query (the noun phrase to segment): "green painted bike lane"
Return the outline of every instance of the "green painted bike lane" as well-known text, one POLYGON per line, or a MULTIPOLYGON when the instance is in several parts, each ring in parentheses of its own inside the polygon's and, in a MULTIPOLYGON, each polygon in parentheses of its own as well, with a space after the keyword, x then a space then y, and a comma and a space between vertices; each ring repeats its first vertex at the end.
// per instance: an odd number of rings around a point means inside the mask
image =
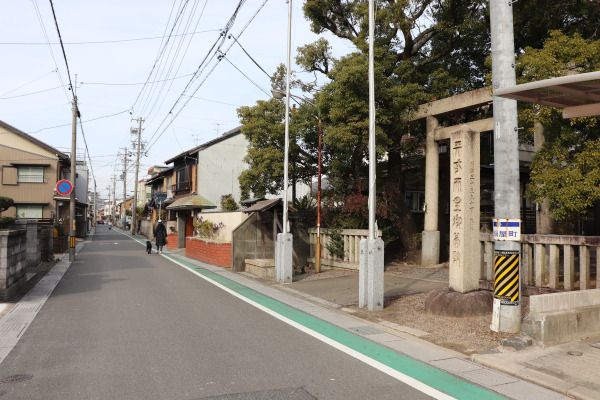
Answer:
MULTIPOLYGON (((502 396, 477 386, 423 363, 406 356, 401 355, 392 350, 363 338, 271 298, 245 286, 206 269, 171 255, 162 253, 162 255, 195 272, 200 274, 207 279, 219 284, 240 295, 280 315, 357 352, 430 387, 445 393, 457 399, 473 400, 486 399, 507 399, 502 396)), ((142 240, 126 235, 144 244, 142 240)))

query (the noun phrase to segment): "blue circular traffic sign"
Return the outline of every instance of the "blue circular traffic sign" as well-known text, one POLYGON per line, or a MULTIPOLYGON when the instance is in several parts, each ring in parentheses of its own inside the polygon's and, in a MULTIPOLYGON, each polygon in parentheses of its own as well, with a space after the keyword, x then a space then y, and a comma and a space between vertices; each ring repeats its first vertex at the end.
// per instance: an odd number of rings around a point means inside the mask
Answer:
POLYGON ((70 181, 66 180, 62 180, 57 183, 56 188, 58 194, 63 195, 68 195, 70 194, 72 190, 72 186, 70 181))

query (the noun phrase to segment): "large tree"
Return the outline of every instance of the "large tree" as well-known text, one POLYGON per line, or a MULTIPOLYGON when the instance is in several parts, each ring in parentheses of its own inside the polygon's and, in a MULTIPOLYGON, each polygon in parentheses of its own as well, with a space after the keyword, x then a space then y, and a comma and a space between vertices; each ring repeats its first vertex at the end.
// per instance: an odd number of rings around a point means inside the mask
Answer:
MULTIPOLYGON (((536 202, 541 203, 544 198, 548 198, 556 220, 563 222, 573 222, 585 216, 590 207, 600 200, 600 125, 597 118, 579 118, 571 120, 562 120, 561 111, 555 108, 524 103, 519 105, 521 121, 526 128, 525 140, 531 138, 535 121, 544 125, 545 143, 542 149, 535 155, 531 168, 531 182, 528 188, 528 196, 536 202)), ((576 73, 590 72, 600 69, 600 40, 585 40, 578 34, 568 36, 558 31, 552 31, 541 49, 527 48, 518 59, 517 71, 519 83, 522 83, 576 73)))

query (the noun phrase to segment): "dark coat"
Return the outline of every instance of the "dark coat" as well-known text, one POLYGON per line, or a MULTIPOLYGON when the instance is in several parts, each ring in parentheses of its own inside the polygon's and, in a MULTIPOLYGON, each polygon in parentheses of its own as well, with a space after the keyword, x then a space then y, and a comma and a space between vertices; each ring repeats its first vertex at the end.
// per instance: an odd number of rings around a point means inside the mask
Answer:
POLYGON ((159 246, 164 246, 166 243, 167 232, 166 228, 162 222, 159 222, 156 226, 154 230, 154 234, 156 243, 159 246))

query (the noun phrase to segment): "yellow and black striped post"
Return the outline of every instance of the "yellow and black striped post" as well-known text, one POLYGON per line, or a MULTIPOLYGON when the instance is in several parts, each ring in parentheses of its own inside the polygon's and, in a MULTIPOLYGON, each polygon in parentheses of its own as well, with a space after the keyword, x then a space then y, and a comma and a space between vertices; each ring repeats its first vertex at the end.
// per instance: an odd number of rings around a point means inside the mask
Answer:
POLYGON ((494 298, 499 299, 503 305, 518 305, 520 300, 519 285, 519 251, 495 251, 495 257, 494 280, 494 298))
POLYGON ((70 236, 70 248, 75 248, 76 246, 76 237, 74 236, 70 236))

